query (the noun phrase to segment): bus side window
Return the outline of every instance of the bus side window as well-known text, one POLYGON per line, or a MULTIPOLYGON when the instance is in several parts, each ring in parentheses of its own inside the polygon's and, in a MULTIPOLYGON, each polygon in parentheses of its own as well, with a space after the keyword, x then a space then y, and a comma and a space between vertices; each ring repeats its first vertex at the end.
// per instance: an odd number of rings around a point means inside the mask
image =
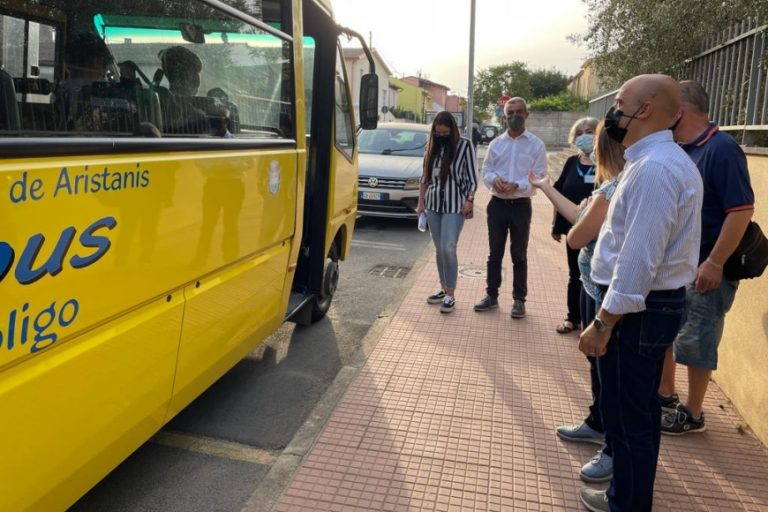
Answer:
MULTIPOLYGON (((64 4, 50 13, 51 20, 33 21, 12 13, 0 15, 3 50, 0 54, 0 67, 10 76, 1 81, 0 129, 33 135, 38 132, 74 137, 138 137, 140 125, 152 124, 164 135, 184 137, 259 138, 295 138, 293 70, 290 36, 277 31, 246 23, 213 6, 193 0, 194 8, 182 0, 147 0, 139 5, 129 2, 106 2, 97 6, 87 3, 64 4), (179 27, 188 25, 205 26, 205 36, 191 40, 179 27), (47 93, 30 91, 35 85, 48 83, 47 93), (185 20, 182 24, 170 23, 168 19, 185 20), (19 91, 22 83, 28 91, 19 91)), ((256 18, 281 19, 282 2, 271 0, 253 12, 256 18)))

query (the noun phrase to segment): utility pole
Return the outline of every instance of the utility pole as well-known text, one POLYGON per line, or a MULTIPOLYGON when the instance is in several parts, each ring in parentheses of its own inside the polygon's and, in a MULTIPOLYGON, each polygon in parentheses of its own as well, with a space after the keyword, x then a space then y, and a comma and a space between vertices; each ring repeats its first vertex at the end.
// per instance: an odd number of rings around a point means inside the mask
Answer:
POLYGON ((468 90, 466 122, 466 128, 469 140, 472 141, 473 132, 472 128, 473 122, 473 108, 474 64, 475 27, 475 8, 476 0, 471 0, 470 30, 469 53, 469 65, 468 90))

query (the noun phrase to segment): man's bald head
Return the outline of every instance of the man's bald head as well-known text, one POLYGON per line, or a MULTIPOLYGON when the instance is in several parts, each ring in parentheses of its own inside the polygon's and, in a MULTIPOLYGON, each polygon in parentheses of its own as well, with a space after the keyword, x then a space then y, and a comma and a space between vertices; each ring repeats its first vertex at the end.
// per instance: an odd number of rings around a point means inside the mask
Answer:
POLYGON ((625 94, 625 102, 631 97, 638 106, 646 102, 652 103, 654 107, 654 114, 666 117, 670 120, 676 117, 680 109, 681 99, 680 87, 679 83, 670 76, 659 74, 648 74, 637 76, 629 80, 621 87, 625 94))
POLYGON ((681 101, 680 84, 668 75, 654 74, 636 76, 624 83, 616 96, 614 106, 616 110, 622 113, 621 119, 617 120, 617 129, 626 131, 625 136, 621 136, 623 145, 627 147, 646 136, 656 132, 668 129, 679 116, 681 101), (628 119, 627 123, 623 123, 622 119, 628 119))

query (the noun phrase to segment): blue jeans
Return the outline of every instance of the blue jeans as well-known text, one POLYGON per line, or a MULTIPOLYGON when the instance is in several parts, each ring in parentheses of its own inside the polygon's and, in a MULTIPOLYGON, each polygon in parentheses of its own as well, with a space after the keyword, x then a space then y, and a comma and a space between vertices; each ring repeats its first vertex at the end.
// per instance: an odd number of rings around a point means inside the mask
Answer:
POLYGON ((731 309, 740 282, 723 279, 719 288, 703 293, 696 292, 694 284, 688 286, 686 302, 687 319, 680 331, 674 343, 675 362, 690 367, 717 370, 718 350, 724 327, 724 320, 726 313, 731 309))
MULTIPOLYGON (((604 433, 603 421, 600 409, 600 393, 601 387, 597 367, 597 357, 587 356, 590 366, 591 391, 592 391, 593 402, 589 407, 589 414, 584 421, 585 424, 597 432, 604 433)), ((582 288, 580 297, 581 317, 584 323, 583 326, 585 328, 591 323, 600 307, 602 300, 602 296, 599 303, 582 288)), ((606 455, 612 457, 613 453, 612 448, 606 443, 602 451, 606 455)))
POLYGON ((436 249, 436 259, 439 278, 442 285, 449 289, 456 289, 458 269, 457 248, 458 239, 464 223, 464 216, 460 213, 441 213, 430 210, 426 210, 428 226, 436 249))
POLYGON ((661 406, 657 394, 666 350, 673 342, 685 318, 685 287, 675 290, 650 292, 646 300, 646 311, 625 315, 613 330, 606 354, 596 359, 601 387, 600 406, 607 444, 613 449, 613 479, 607 492, 611 512, 644 512, 652 510, 653 491, 660 441, 661 406))

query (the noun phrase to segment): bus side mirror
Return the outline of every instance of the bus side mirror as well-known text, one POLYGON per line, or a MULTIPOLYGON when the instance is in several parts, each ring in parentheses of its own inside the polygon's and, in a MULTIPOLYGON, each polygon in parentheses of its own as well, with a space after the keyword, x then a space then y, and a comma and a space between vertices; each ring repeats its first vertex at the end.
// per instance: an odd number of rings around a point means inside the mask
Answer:
POLYGON ((378 75, 370 73, 362 76, 361 78, 359 110, 360 114, 360 125, 362 129, 371 130, 377 128, 378 114, 378 75))

